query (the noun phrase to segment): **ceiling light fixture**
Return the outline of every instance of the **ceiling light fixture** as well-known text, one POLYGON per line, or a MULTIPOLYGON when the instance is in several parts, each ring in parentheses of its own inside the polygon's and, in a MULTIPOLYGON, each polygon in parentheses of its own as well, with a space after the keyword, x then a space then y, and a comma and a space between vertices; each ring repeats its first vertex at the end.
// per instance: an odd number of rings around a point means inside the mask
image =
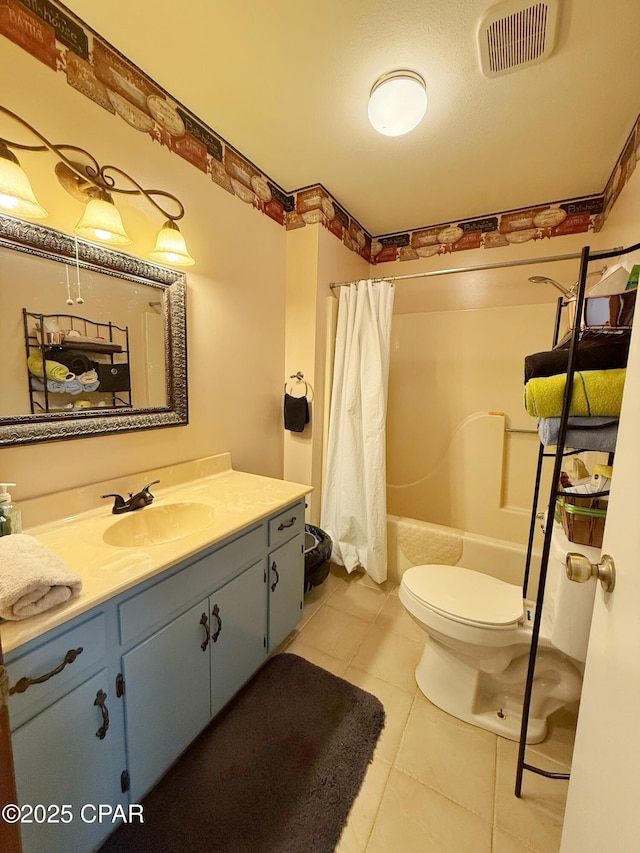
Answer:
POLYGON ((80 237, 116 245, 125 245, 133 242, 125 230, 120 214, 113 201, 112 193, 142 196, 163 216, 164 221, 155 247, 149 256, 157 262, 183 266, 195 263, 188 251, 176 222, 184 216, 184 207, 177 197, 163 190, 144 188, 127 173, 113 165, 101 166, 88 151, 73 145, 52 143, 21 117, 0 105, 0 111, 27 128, 43 145, 27 145, 10 141, 0 137, 0 209, 12 215, 30 218, 41 218, 49 215, 36 199, 27 176, 12 149, 33 152, 52 151, 59 159, 54 171, 62 187, 72 196, 86 205, 84 213, 74 230, 80 237), (72 152, 73 157, 79 154, 87 163, 70 159, 65 152, 72 152), (168 199, 174 211, 168 210, 157 199, 168 199), (129 186, 118 185, 118 179, 124 179, 129 186), (167 238, 167 231, 172 236, 171 242, 167 238))
POLYGON ((426 113, 427 97, 425 81, 419 73, 408 70, 397 70, 382 75, 372 87, 368 107, 368 117, 375 130, 384 135, 397 136, 405 134, 416 128, 426 113))

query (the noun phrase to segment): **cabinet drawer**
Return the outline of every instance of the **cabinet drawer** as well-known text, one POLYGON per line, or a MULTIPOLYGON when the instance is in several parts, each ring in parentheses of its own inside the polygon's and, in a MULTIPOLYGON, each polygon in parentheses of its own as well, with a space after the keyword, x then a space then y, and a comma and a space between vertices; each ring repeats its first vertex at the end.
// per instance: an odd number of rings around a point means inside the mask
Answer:
POLYGON ((305 516, 304 509, 304 502, 300 501, 280 513, 269 521, 269 544, 270 548, 277 547, 290 539, 296 535, 304 531, 305 516))
POLYGON ((11 728, 15 729, 66 694, 73 682, 77 682, 79 676, 96 671, 102 666, 106 652, 106 629, 105 616, 101 613, 8 663, 7 667, 10 690, 25 688, 23 692, 14 692, 9 701, 11 728), (74 656, 78 648, 83 650, 74 656), (31 679, 32 683, 27 682, 22 679, 31 679))
POLYGON ((119 604, 120 640, 123 645, 150 632, 154 628, 166 622, 170 616, 177 613, 191 602, 208 594, 237 575, 261 555, 265 547, 265 526, 261 525, 197 561, 171 577, 119 604))

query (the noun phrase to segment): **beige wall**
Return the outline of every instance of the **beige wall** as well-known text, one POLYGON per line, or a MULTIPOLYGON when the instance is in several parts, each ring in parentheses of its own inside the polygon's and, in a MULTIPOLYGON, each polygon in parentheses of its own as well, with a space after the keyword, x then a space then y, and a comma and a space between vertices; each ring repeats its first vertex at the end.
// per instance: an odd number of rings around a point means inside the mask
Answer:
POLYGON ((300 395, 305 387, 291 381, 290 376, 301 370, 311 387, 310 423, 301 434, 285 431, 284 448, 284 475, 286 479, 312 484, 315 491, 307 497, 309 521, 319 524, 321 499, 324 427, 327 413, 325 409, 327 385, 332 381, 327 366, 327 322, 335 312, 335 299, 329 286, 331 282, 369 277, 369 264, 359 256, 352 252, 320 225, 312 225, 287 233, 287 287, 285 368, 288 388, 295 395, 300 395))
MULTIPOLYGON (((190 418, 189 426, 5 449, 0 452, 0 479, 19 483, 13 494, 17 500, 67 489, 116 476, 230 450, 236 468, 274 476, 283 476, 282 403, 284 359, 286 233, 283 228, 215 185, 210 178, 72 89, 61 74, 57 74, 3 38, 0 60, 0 75, 19 84, 4 87, 2 103, 33 124, 52 141, 73 143, 89 149, 99 160, 117 164, 144 185, 163 188, 177 195, 187 208, 183 231, 197 264, 187 270, 188 371, 190 418)), ((35 192, 51 215, 43 223, 71 233, 83 207, 58 188, 53 175, 54 155, 24 154, 20 160, 31 176, 35 192)), ((145 202, 118 201, 127 229, 136 240, 129 253, 145 257, 162 222, 145 202)), ((19 142, 32 143, 27 132, 3 119, 0 134, 19 142)), ((2 280, 2 289, 19 286, 19 282, 2 280)))

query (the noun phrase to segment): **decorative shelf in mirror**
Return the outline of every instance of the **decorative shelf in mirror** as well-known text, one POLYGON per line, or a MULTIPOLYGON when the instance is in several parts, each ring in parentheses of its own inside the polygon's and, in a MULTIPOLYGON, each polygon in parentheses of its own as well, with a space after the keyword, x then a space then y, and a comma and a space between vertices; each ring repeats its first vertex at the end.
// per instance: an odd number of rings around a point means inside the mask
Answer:
POLYGON ((4 381, 0 386, 0 446, 86 437, 143 429, 185 425, 188 421, 186 362, 186 279, 184 274, 35 224, 0 214, 0 338, 3 342, 4 381), (58 374, 49 376, 48 361, 58 365, 58 374), (78 382, 78 371, 83 368, 81 389, 64 381, 78 382), (78 365, 70 365, 70 353, 75 353, 78 365))
POLYGON ((132 408, 128 327, 121 327, 109 321, 103 322, 72 314, 43 314, 29 311, 25 308, 23 312, 26 360, 31 413, 70 410, 84 410, 97 409, 101 411, 125 407, 132 408))

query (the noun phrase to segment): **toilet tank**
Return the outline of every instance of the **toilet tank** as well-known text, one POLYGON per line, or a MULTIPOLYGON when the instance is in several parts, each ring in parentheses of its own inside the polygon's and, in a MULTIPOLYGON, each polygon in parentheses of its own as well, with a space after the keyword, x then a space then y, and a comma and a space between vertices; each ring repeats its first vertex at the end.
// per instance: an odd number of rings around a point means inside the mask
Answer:
POLYGON ((573 543, 568 540, 560 524, 554 523, 547 573, 541 627, 542 634, 548 638, 555 647, 576 661, 585 662, 596 588, 597 584, 593 580, 583 583, 571 582, 566 575, 566 553, 571 552, 580 552, 593 563, 598 563, 601 558, 601 549, 573 543))

